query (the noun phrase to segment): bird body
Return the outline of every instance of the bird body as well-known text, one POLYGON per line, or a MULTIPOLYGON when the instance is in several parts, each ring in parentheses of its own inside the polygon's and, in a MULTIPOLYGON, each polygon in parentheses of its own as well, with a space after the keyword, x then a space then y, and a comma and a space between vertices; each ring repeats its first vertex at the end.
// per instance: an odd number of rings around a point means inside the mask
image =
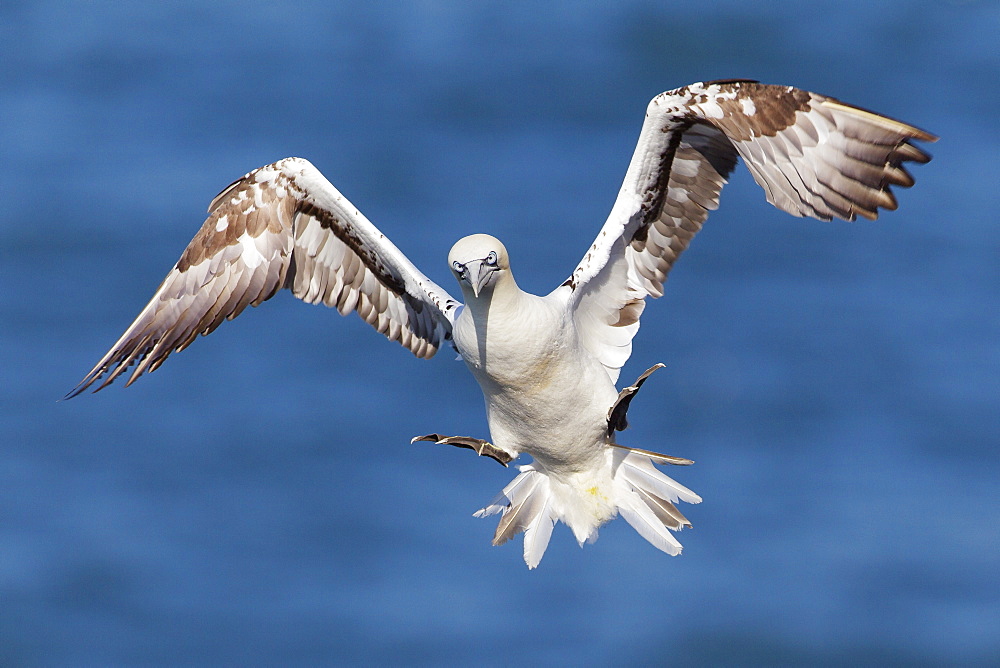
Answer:
POLYGON ((250 172, 223 191, 211 202, 208 218, 148 304, 113 347, 68 396, 75 396, 103 377, 102 389, 135 363, 129 383, 220 324, 286 288, 303 301, 336 307, 342 315, 355 311, 381 333, 425 358, 450 341, 482 388, 492 444, 479 438, 432 435, 415 438, 471 448, 505 464, 525 452, 534 459, 476 516, 502 515, 493 542, 500 545, 523 531, 525 562, 534 569, 544 553, 555 522, 566 522, 580 543, 595 540, 599 527, 619 514, 658 549, 678 555, 682 548, 671 532, 691 525, 674 504, 702 500, 653 465, 692 462, 617 443, 631 398, 655 367, 620 392, 615 388, 647 299, 661 296, 667 274, 718 203, 719 192, 740 157, 773 205, 793 215, 826 219, 876 218, 880 209, 897 208, 890 187, 914 185, 902 163, 927 161, 931 158, 910 142, 937 139, 922 130, 824 96, 785 86, 769 86, 742 79, 694 84, 661 94, 652 99, 619 195, 604 226, 568 279, 545 297, 528 294, 516 285, 506 247, 493 237, 479 233, 459 240, 449 252, 448 263, 463 292, 464 305, 424 275, 308 161, 290 157, 250 172))
POLYGON ((449 258, 465 257, 469 265, 493 252, 498 258, 495 278, 478 291, 460 279, 466 304, 456 316, 453 332, 455 346, 483 390, 492 443, 514 457, 523 452, 533 457, 532 470, 547 481, 534 488, 539 513, 549 499, 547 522, 566 522, 581 543, 596 537, 597 528, 618 514, 614 478, 613 435, 609 435, 608 414, 619 394, 605 367, 582 345, 565 290, 540 297, 520 290, 510 270, 506 249, 498 239, 480 233, 457 242, 449 258))
POLYGON ((594 455, 594 445, 607 430, 607 413, 618 393, 602 365, 581 347, 565 303, 553 295, 542 297, 521 291, 508 271, 493 290, 485 291, 478 296, 466 294, 466 305, 458 315, 453 332, 455 346, 481 387, 486 401, 487 416, 494 444, 513 453, 528 452, 549 470, 570 473, 580 467, 575 463, 594 455))

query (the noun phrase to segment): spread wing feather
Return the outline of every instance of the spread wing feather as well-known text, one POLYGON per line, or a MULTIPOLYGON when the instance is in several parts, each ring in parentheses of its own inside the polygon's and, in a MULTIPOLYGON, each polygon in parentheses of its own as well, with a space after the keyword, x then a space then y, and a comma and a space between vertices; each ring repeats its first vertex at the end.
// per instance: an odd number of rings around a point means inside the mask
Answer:
POLYGON ((418 357, 431 357, 450 334, 457 302, 419 270, 305 159, 288 158, 250 172, 220 193, 210 204, 208 218, 147 305, 114 346, 68 396, 75 396, 102 378, 100 390, 137 362, 129 383, 147 371, 155 370, 172 352, 182 350, 198 336, 210 333, 224 320, 236 317, 249 305, 257 306, 285 287, 306 303, 323 303, 346 315, 354 310, 379 332, 405 346, 418 357))
POLYGON ((910 142, 935 141, 936 137, 914 127, 826 97, 790 87, 765 85, 750 81, 732 80, 697 84, 659 94, 649 104, 639 140, 614 207, 593 245, 567 281, 555 291, 567 299, 586 347, 604 364, 613 381, 629 355, 646 297, 660 297, 670 269, 719 202, 719 193, 740 156, 772 205, 794 215, 822 219, 876 218, 880 209, 896 209, 896 201, 890 186, 910 187, 914 182, 902 163, 928 161, 930 157, 910 142))

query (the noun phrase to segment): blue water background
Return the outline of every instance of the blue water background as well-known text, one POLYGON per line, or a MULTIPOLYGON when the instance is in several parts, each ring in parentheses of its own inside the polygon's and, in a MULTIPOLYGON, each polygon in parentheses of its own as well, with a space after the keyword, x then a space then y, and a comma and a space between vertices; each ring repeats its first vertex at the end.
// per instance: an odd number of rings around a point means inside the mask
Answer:
POLYGON ((38 1, 0 4, 0 184, 0 665, 383 663, 444 664, 970 663, 1000 660, 1000 234, 997 188, 1000 5, 996 2, 676 3, 107 3, 38 1), (281 295, 203 339, 130 388, 57 402, 115 340, 147 300, 198 227, 215 192, 250 169, 291 154, 309 158, 430 277, 457 293, 444 258, 454 240, 473 231, 491 232, 506 241, 521 287, 543 294, 564 279, 596 234, 617 194, 649 97, 695 80, 744 76, 816 90, 908 121, 943 136, 895 211, 872 224, 794 219, 771 208, 741 166, 706 227, 671 276, 665 297, 648 305, 624 381, 659 360, 667 364, 635 401, 624 443, 693 458, 697 465, 669 472, 706 499, 685 511, 696 527, 681 534, 683 556, 663 556, 619 519, 582 551, 562 525, 537 571, 525 569, 519 543, 490 547, 494 524, 470 516, 514 475, 465 451, 408 441, 427 431, 488 436, 480 394, 468 371, 448 353, 420 362, 361 322, 281 295))

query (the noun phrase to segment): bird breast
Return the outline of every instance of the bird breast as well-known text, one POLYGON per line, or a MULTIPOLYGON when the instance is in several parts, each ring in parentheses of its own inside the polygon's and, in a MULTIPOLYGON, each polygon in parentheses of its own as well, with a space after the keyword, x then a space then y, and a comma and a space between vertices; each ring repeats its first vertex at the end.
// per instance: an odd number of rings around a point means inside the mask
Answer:
POLYGON ((589 468, 588 460, 602 457, 608 410, 618 394, 602 364, 577 341, 571 317, 561 305, 547 298, 522 293, 517 303, 468 305, 457 319, 454 334, 456 346, 480 385, 485 397, 491 436, 495 445, 531 455, 547 469, 564 469, 567 473, 589 468))

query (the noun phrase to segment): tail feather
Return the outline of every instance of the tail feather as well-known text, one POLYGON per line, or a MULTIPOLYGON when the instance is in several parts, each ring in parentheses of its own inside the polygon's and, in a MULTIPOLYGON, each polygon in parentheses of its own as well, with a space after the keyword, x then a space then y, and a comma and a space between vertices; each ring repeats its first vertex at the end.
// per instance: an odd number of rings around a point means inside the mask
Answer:
POLYGON ((571 528, 581 545, 596 539, 598 527, 619 514, 644 538, 657 548, 671 555, 680 554, 682 547, 670 531, 692 526, 673 503, 681 500, 698 504, 702 498, 657 470, 648 456, 634 451, 609 448, 608 468, 590 473, 574 474, 568 478, 553 477, 536 463, 520 467, 520 473, 488 504, 473 515, 480 517, 502 514, 492 544, 504 544, 519 533, 524 532, 524 559, 530 569, 536 568, 546 550, 555 522, 562 521, 571 528))
POLYGON ((675 556, 681 553, 682 547, 662 522, 658 521, 656 514, 650 509, 634 491, 628 490, 618 499, 618 509, 623 518, 644 538, 655 547, 668 554, 675 556))
POLYGON ((648 492, 671 502, 682 500, 689 503, 700 503, 703 499, 692 491, 662 473, 654 467, 649 457, 630 452, 620 463, 616 478, 623 477, 631 485, 636 488, 642 488, 648 492))
POLYGON ((635 492, 638 493, 642 500, 654 513, 659 521, 660 521, 668 528, 676 531, 686 527, 691 529, 692 525, 673 503, 660 498, 652 494, 641 488, 634 488, 635 492))
POLYGON ((520 504, 527 492, 519 489, 530 481, 534 482, 535 478, 531 475, 535 470, 529 466, 520 467, 521 473, 517 476, 494 497, 486 506, 474 513, 473 517, 484 518, 502 512, 506 513, 515 501, 520 504))
POLYGON ((544 503, 542 495, 534 493, 539 483, 540 475, 536 472, 531 472, 528 477, 530 481, 524 489, 522 498, 516 502, 512 501, 511 505, 504 511, 496 531, 493 541, 493 545, 502 545, 519 533, 525 530, 535 518, 544 503))
POLYGON ((546 493, 540 510, 525 529, 524 542, 524 558, 530 570, 537 566, 545 552, 551 536, 556 520, 552 513, 552 496, 546 493))
POLYGON ((502 513, 493 541, 493 545, 502 545, 519 533, 524 532, 524 558, 529 568, 533 569, 538 565, 546 549, 557 518, 552 509, 552 500, 548 476, 529 466, 523 466, 518 476, 510 483, 486 506, 475 513, 475 517, 486 517, 493 514, 502 513))

